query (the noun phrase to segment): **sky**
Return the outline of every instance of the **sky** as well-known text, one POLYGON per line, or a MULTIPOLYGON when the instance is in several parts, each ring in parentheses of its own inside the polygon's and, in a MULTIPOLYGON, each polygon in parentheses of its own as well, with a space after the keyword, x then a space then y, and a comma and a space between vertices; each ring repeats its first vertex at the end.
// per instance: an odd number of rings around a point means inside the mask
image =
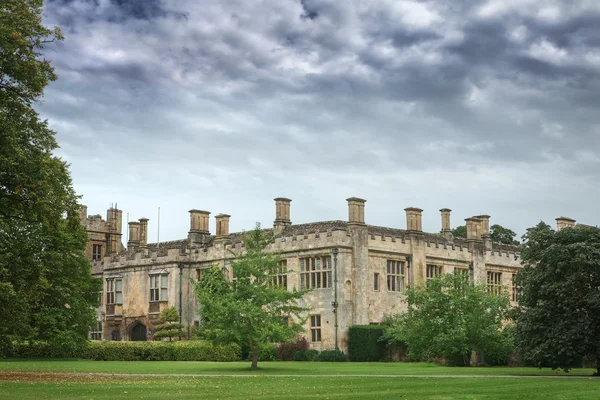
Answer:
POLYGON ((421 0, 254 0, 46 0, 43 23, 63 29, 65 41, 49 45, 45 53, 60 78, 49 86, 37 109, 56 132, 60 147, 55 154, 69 162, 74 185, 90 215, 103 214, 116 202, 125 222, 149 217, 149 241, 155 241, 158 233, 157 210, 160 206, 160 241, 187 237, 190 208, 211 211, 210 230, 215 233, 214 215, 231 214, 230 231, 252 230, 256 221, 269 228, 275 217, 274 197, 290 197, 292 223, 348 219, 346 197, 366 198, 365 219, 368 224, 406 229, 405 207, 423 208, 423 230, 436 233, 441 227, 440 208, 451 208, 453 228, 472 215, 489 214, 492 221, 521 233, 543 220, 555 227, 555 218, 563 215, 589 225, 600 225, 600 1, 594 0, 421 0))

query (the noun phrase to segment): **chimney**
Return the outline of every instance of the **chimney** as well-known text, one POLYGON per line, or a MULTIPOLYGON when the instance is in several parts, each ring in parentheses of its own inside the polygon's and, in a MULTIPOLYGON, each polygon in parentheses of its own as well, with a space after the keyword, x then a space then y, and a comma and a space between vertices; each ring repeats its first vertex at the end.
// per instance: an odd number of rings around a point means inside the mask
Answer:
POLYGON ((147 218, 141 218, 139 219, 140 227, 140 231, 139 235, 140 247, 145 248, 147 247, 148 227, 148 223, 149 219, 147 218))
POLYGON ((106 252, 111 253, 118 253, 121 251, 122 229, 122 210, 120 210, 115 207, 111 207, 111 208, 107 210, 107 223, 109 238, 109 243, 110 249, 106 252))
POLYGON ((450 214, 452 210, 447 208, 442 208, 441 210, 440 208, 441 216, 442 227, 441 231, 442 233, 446 233, 451 231, 450 214))
POLYGON ((413 207, 405 208, 407 224, 407 231, 418 232, 422 232, 422 209, 413 207))
POLYGON ((188 234, 188 238, 190 242, 195 243, 207 243, 210 237, 209 224, 209 218, 210 212, 201 210, 193 209, 189 211, 190 215, 190 230, 188 234))
POLYGON ((365 225, 364 209, 366 200, 355 197, 350 198, 346 199, 348 203, 348 212, 349 216, 348 220, 350 224, 365 225))
POLYGON ((277 235, 281 233, 287 226, 291 225, 290 212, 290 204, 292 200, 287 198, 279 197, 274 199, 276 203, 276 218, 274 222, 274 234, 277 235))
POLYGON ((465 219, 466 222, 467 238, 468 241, 478 241, 482 239, 481 234, 481 228, 482 230, 481 222, 482 222, 479 218, 474 217, 465 219))
POLYGON ((82 223, 84 225, 87 218, 87 206, 85 205, 79 205, 79 216, 82 223))
POLYGON ((489 221, 491 217, 488 215, 481 215, 474 217, 481 221, 481 235, 484 240, 487 236, 489 239, 490 232, 489 221))
POLYGON ((557 231, 559 231, 566 228, 573 228, 575 225, 576 220, 566 217, 562 217, 556 218, 557 224, 557 231))
POLYGON ((221 238, 225 237, 229 235, 229 221, 230 215, 224 214, 219 214, 215 216, 216 222, 216 234, 217 238, 221 238))
POLYGON ((132 249, 138 247, 140 244, 140 222, 137 222, 133 221, 128 223, 129 231, 129 233, 128 248, 132 249))

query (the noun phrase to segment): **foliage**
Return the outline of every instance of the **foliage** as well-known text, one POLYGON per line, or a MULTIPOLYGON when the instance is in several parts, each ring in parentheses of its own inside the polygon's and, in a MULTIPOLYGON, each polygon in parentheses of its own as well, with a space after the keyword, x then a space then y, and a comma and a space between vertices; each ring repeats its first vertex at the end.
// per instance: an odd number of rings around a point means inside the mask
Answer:
POLYGON ((405 314, 398 315, 386 330, 386 338, 392 342, 406 344, 409 358, 415 360, 431 359, 443 357, 449 360, 460 360, 462 365, 469 365, 472 351, 497 353, 503 344, 502 331, 502 322, 507 313, 509 302, 507 295, 490 295, 484 285, 475 285, 468 282, 460 275, 447 274, 431 280, 424 285, 407 290, 408 310, 405 314))
POLYGON ((381 361, 385 356, 385 343, 380 340, 384 335, 385 328, 383 326, 375 325, 357 325, 349 327, 348 338, 348 344, 349 360, 355 362, 360 362, 381 361))
POLYGON ((183 324, 176 322, 179 321, 179 314, 176 307, 172 306, 164 309, 159 316, 159 320, 162 324, 157 325, 153 337, 155 339, 169 338, 169 341, 171 341, 173 337, 177 337, 181 338, 183 334, 181 329, 185 328, 183 324))
POLYGON ((319 351, 317 350, 312 349, 310 350, 300 350, 295 353, 293 357, 294 362, 295 361, 314 361, 319 359, 319 351))
POLYGON ((273 240, 272 234, 260 229, 260 225, 243 236, 244 252, 235 256, 235 260, 231 263, 233 280, 228 280, 217 266, 204 271, 195 289, 201 305, 199 313, 202 319, 200 331, 207 339, 220 343, 226 342, 247 343, 251 350, 252 360, 252 368, 257 368, 260 348, 271 342, 280 342, 290 340, 303 330, 299 314, 307 310, 296 304, 305 292, 295 290, 291 291, 272 284, 272 277, 279 269, 280 255, 264 250, 273 240))
POLYGON ((528 230, 521 255, 524 268, 517 276, 517 283, 523 290, 519 300, 519 306, 517 316, 517 343, 522 352, 525 361, 536 366, 545 366, 567 370, 581 363, 582 358, 590 353, 596 356, 596 366, 600 374, 600 281, 600 229, 591 227, 566 228, 556 232, 543 222, 528 230))
POLYGON ((261 347, 259 351, 259 361, 276 361, 278 360, 277 355, 277 344, 273 343, 267 343, 262 346, 261 347))
POLYGON ((511 322, 504 326, 501 332, 499 344, 484 354, 484 361, 486 365, 493 366, 508 366, 515 362, 518 364, 519 359, 516 353, 515 337, 516 333, 516 328, 515 324, 511 322))
POLYGON ((0 302, 8 306, 0 307, 0 354, 9 352, 12 343, 22 340, 47 342, 59 349, 81 347, 87 339, 88 331, 95 319, 92 306, 96 306, 100 281, 91 277, 89 263, 84 254, 88 236, 79 221, 77 200, 66 163, 51 153, 58 147, 53 132, 33 108, 33 104, 42 98, 44 87, 56 78, 50 63, 42 58, 42 49, 50 42, 62 39, 59 28, 48 29, 41 22, 43 0, 14 0, 0 5, 0 302))
POLYGON ((467 232, 466 227, 465 225, 461 225, 459 226, 458 226, 451 231, 453 236, 459 238, 467 238, 467 232))
POLYGON ((307 351, 309 348, 309 344, 305 337, 297 338, 296 342, 292 342, 288 343, 284 342, 279 344, 277 351, 277 358, 284 361, 290 361, 295 360, 295 356, 297 352, 302 351, 307 351))
POLYGON ((329 362, 346 362, 347 360, 346 354, 340 350, 325 350, 321 352, 316 356, 315 355, 314 361, 329 362))
POLYGON ((65 351, 65 349, 59 349, 46 342, 21 342, 15 345, 12 350, 12 356, 16 357, 37 358, 81 358, 93 360, 112 361, 235 361, 240 360, 241 349, 237 344, 219 345, 214 345, 207 341, 193 340, 191 341, 180 341, 172 343, 162 342, 133 342, 111 341, 90 341, 84 346, 74 351, 65 351))
POLYGON ((492 242, 505 244, 512 245, 518 245, 521 243, 517 240, 515 240, 516 234, 515 232, 507 228, 505 228, 497 224, 495 224, 490 227, 490 238, 492 242))

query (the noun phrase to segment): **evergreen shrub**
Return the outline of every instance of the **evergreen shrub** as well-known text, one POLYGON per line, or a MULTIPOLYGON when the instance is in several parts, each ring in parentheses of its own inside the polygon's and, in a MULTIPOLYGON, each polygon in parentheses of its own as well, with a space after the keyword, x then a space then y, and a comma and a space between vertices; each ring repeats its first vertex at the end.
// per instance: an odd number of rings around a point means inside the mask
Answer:
POLYGON ((348 339, 348 349, 350 361, 357 362, 367 362, 382 361, 385 357, 386 344, 381 340, 385 330, 383 326, 377 325, 356 325, 349 328, 348 339))

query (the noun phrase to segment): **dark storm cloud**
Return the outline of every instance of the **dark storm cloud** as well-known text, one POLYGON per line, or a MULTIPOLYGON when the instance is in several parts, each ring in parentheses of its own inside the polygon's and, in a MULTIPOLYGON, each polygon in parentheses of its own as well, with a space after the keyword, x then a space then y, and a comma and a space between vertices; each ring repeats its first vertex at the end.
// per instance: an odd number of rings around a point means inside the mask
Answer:
MULTIPOLYGON (((313 207, 296 207, 300 220, 345 218, 344 213, 331 215, 333 202, 355 194, 372 200, 371 222, 389 226, 388 218, 400 219, 403 206, 416 205, 433 211, 447 205, 464 217, 477 213, 496 213, 499 222, 519 230, 538 221, 577 209, 571 216, 594 222, 594 203, 600 199, 600 157, 600 7, 593 1, 388 1, 270 0, 257 4, 240 0, 177 1, 55 0, 46 2, 46 23, 63 25, 67 40, 47 52, 61 79, 49 88, 45 102, 39 107, 58 133, 63 156, 71 162, 76 185, 90 203, 110 192, 143 209, 150 200, 172 205, 173 209, 189 207, 224 207, 221 211, 240 215, 239 228, 251 227, 253 218, 272 219, 269 206, 254 217, 227 193, 235 193, 252 204, 278 195, 295 196, 313 207), (167 187, 178 196, 154 199, 156 187, 167 187), (545 203, 542 211, 528 203, 545 203), (104 176, 120 177, 107 183, 104 176)), ((435 213, 429 213, 433 230, 437 229, 435 213)), ((186 228, 174 228, 173 238, 186 228)))

